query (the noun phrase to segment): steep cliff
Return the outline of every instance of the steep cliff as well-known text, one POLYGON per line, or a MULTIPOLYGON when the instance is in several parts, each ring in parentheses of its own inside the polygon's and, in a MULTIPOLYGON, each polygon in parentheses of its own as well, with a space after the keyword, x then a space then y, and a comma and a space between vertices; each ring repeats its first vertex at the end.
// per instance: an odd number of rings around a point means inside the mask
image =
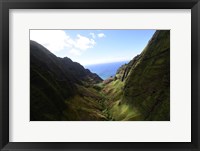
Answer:
POLYGON ((144 49, 141 54, 137 56, 133 59, 127 64, 123 65, 118 71, 115 78, 112 82, 105 86, 104 92, 111 97, 108 102, 110 113, 116 120, 170 120, 170 31, 164 31, 160 30, 155 32, 155 33, 144 49))
POLYGON ((75 96, 78 96, 80 93, 80 87, 84 87, 86 83, 89 85, 103 81, 99 76, 91 72, 78 63, 74 62, 70 59, 66 57, 62 58, 57 57, 44 47, 36 42, 30 40, 30 109, 31 113, 30 116, 31 120, 66 120, 70 118, 63 114, 65 110, 65 115, 68 107, 64 101, 69 100, 75 96))

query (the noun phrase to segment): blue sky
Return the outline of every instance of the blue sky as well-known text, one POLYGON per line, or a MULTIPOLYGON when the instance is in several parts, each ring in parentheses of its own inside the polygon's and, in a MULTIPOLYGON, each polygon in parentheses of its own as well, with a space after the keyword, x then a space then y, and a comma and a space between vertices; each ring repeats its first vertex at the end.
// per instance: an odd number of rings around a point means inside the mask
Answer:
POLYGON ((82 65, 95 64, 105 63, 112 62, 127 61, 131 59, 142 51, 156 30, 30 30, 30 39, 36 41, 44 46, 57 56, 60 57, 67 57, 73 60, 82 64, 82 65))

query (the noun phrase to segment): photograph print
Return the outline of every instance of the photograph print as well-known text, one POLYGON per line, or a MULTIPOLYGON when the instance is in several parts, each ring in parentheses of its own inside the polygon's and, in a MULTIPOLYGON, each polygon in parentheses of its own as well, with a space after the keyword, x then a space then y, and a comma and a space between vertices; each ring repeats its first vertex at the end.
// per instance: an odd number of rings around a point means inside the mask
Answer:
POLYGON ((139 29, 93 29, 89 30, 49 29, 30 29, 30 121, 170 121, 170 30, 139 29))

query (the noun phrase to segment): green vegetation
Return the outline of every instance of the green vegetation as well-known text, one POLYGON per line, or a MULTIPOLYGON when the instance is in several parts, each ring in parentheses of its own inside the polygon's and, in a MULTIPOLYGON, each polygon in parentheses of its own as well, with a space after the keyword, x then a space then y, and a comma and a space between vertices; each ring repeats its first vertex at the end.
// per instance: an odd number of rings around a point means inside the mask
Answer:
POLYGON ((128 63, 119 68, 115 76, 107 79, 103 81, 98 75, 92 73, 88 70, 84 69, 80 64, 72 62, 69 58, 58 58, 52 54, 46 49, 40 45, 34 42, 31 42, 31 85, 30 90, 31 98, 31 103, 30 107, 31 113, 31 120, 50 120, 89 121, 138 121, 151 120, 155 121, 170 120, 170 31, 156 31, 151 39, 140 55, 137 56, 128 63))
POLYGON ((170 101, 169 103, 170 95, 170 31, 157 31, 152 38, 149 43, 140 56, 138 60, 139 63, 136 62, 134 68, 132 68, 126 81, 125 80, 124 95, 123 100, 128 103, 134 107, 138 109, 138 111, 142 114, 144 118, 143 120, 169 120, 170 118, 169 112, 170 108, 170 101))

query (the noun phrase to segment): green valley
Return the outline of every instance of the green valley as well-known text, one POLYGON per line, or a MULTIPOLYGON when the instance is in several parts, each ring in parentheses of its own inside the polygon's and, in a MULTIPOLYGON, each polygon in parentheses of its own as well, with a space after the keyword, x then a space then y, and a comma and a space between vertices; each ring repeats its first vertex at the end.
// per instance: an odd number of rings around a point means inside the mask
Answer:
POLYGON ((128 63, 121 66, 115 75, 105 80, 101 79, 98 75, 85 68, 80 64, 66 57, 62 58, 57 57, 41 45, 34 41, 31 41, 30 46, 30 117, 31 121, 166 121, 170 120, 170 31, 164 30, 157 30, 149 41, 146 47, 143 49, 142 53, 136 56, 128 63))

